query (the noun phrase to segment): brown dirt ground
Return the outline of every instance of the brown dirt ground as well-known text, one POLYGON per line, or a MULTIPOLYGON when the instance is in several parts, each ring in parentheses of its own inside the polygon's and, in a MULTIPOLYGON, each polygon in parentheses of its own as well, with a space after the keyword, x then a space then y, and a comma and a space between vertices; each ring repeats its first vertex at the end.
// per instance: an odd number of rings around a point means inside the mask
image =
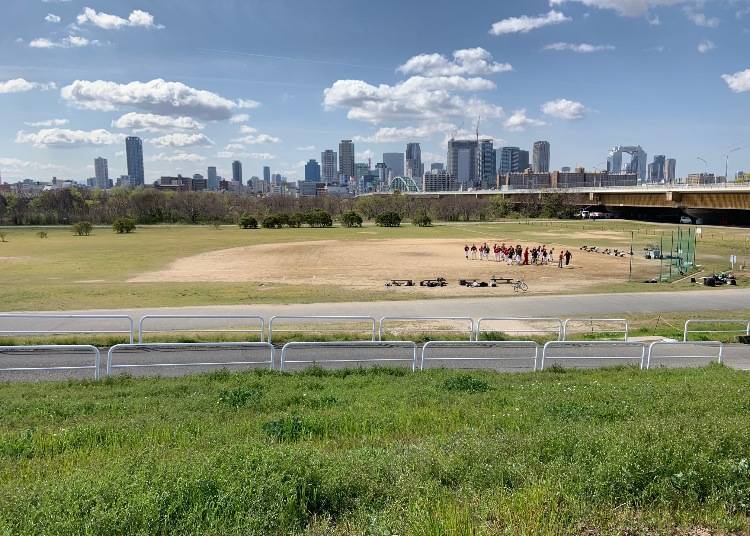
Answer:
MULTIPOLYGON (((541 266, 510 266, 492 261, 465 261, 463 249, 466 242, 461 240, 414 239, 338 241, 334 240, 260 245, 213 251, 177 260, 164 270, 140 274, 129 281, 134 282, 255 282, 298 285, 332 285, 356 289, 382 289, 390 279, 413 279, 417 284, 421 280, 440 276, 448 279, 449 287, 441 289, 390 288, 395 292, 437 292, 447 295, 476 294, 479 289, 457 287, 459 278, 476 278, 486 281, 493 275, 525 280, 532 291, 549 292, 584 291, 588 287, 602 283, 628 281, 629 259, 585 252, 570 248, 573 255, 572 265, 562 270, 555 265, 541 266)), ((490 292, 500 294, 513 293, 510 285, 501 285, 495 289, 482 289, 483 293, 490 292)), ((635 257, 634 266, 648 262, 635 257)), ((558 252, 564 246, 547 243, 558 252)))

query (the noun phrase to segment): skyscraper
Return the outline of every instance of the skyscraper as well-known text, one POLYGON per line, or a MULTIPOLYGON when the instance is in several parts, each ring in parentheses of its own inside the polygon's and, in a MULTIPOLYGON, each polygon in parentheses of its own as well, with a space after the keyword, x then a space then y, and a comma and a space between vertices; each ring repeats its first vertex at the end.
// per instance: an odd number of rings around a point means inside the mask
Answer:
POLYGON ((355 150, 353 142, 350 140, 342 140, 339 145, 339 174, 346 177, 355 177, 355 150))
POLYGON ((666 167, 665 178, 668 182, 673 183, 676 179, 676 159, 671 158, 666 160, 666 167))
POLYGON ((653 176, 649 178, 655 181, 663 181, 666 176, 666 157, 663 155, 655 155, 653 163, 653 176))
POLYGON ((108 163, 107 159, 101 157, 95 158, 95 176, 97 184, 105 184, 108 179, 108 163))
POLYGON ((271 170, 269 166, 264 166, 263 169, 263 179, 265 183, 270 185, 271 179, 271 170))
POLYGON ((232 164, 232 173, 233 181, 241 183, 243 182, 242 165, 240 161, 234 161, 232 164))
POLYGON ((320 182, 321 178, 321 168, 317 161, 313 159, 310 159, 305 166, 305 182, 320 182))
POLYGON ((399 177, 403 177, 405 172, 404 163, 404 153, 383 153, 383 162, 389 170, 391 178, 399 177))
POLYGON ((336 182, 337 168, 337 153, 332 150, 326 150, 321 153, 321 180, 327 184, 333 184, 336 182))
POLYGON ((479 173, 480 169, 478 154, 478 144, 476 140, 458 140, 452 139, 448 141, 447 162, 447 172, 454 177, 456 187, 461 188, 470 188, 479 187, 481 182, 479 173))
POLYGON ((431 171, 440 171, 445 169, 445 165, 442 163, 437 162, 433 162, 432 164, 431 162, 431 171))
POLYGON ((138 137, 131 136, 126 138, 126 154, 128 174, 130 178, 132 186, 136 187, 145 185, 145 178, 142 140, 138 137))
POLYGON ((548 173, 550 168, 550 143, 547 141, 536 141, 533 146, 533 173, 548 173))
POLYGON ((496 176, 497 172, 496 157, 493 140, 489 139, 484 139, 479 142, 479 168, 480 188, 487 189, 495 187, 496 183, 496 176))
POLYGON ((213 191, 217 191, 219 188, 219 184, 217 172, 217 168, 212 166, 207 168, 207 183, 209 190, 213 191))
POLYGON ((408 143, 406 150, 406 168, 405 170, 406 176, 415 179, 421 179, 424 173, 424 168, 421 157, 421 148, 419 143, 408 143))
POLYGON ((502 174, 524 172, 529 166, 529 151, 520 150, 518 147, 504 147, 497 150, 497 164, 498 172, 502 174))

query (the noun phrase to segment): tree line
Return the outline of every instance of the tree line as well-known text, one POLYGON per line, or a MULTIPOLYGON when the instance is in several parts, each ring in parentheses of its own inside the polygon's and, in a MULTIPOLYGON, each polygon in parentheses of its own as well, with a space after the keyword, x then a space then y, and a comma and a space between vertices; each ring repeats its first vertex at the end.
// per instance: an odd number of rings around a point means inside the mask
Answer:
POLYGON ((139 224, 181 223, 192 224, 222 223, 238 224, 243 216, 252 215, 259 223, 272 216, 289 217, 293 226, 298 222, 295 215, 303 215, 322 210, 336 219, 349 212, 357 213, 367 220, 376 220, 380 214, 393 213, 405 220, 423 219, 426 215, 431 221, 485 221, 503 218, 572 218, 576 211, 573 197, 560 194, 545 194, 511 198, 500 195, 484 198, 471 196, 419 197, 398 194, 365 196, 357 198, 341 198, 324 196, 311 198, 296 198, 285 196, 260 197, 210 192, 165 192, 150 188, 131 190, 92 191, 68 188, 45 191, 35 196, 0 194, 0 223, 4 225, 71 225, 81 221, 111 225, 119 220, 130 219, 139 224))

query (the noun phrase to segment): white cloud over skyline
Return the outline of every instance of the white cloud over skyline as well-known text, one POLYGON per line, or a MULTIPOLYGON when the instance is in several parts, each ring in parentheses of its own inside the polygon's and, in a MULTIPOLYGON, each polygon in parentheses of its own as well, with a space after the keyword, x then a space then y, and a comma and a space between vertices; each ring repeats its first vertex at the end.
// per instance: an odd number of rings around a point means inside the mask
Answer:
POLYGON ((516 33, 526 33, 547 26, 559 24, 572 21, 571 18, 558 11, 551 10, 547 13, 536 16, 529 16, 525 15, 521 16, 507 18, 494 23, 491 28, 490 34, 497 36, 516 33))

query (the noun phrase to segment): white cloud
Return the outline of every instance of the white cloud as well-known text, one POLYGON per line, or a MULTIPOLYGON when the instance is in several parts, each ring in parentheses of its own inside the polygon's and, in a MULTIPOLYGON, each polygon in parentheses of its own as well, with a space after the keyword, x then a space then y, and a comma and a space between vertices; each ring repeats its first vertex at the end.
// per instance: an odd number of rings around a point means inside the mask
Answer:
POLYGON ((217 157, 220 158, 232 159, 245 158, 268 161, 269 160, 274 160, 277 158, 276 155, 269 153, 255 152, 237 151, 225 150, 217 153, 217 157))
POLYGON ((88 145, 93 146, 111 145, 124 142, 124 136, 119 134, 114 134, 102 129, 87 131, 53 128, 48 129, 43 129, 35 133, 18 132, 16 137, 15 142, 21 144, 30 144, 36 147, 44 148, 48 147, 61 148, 84 146, 88 145))
POLYGON ((61 22, 61 17, 51 13, 50 13, 48 14, 47 14, 44 20, 47 22, 53 23, 57 23, 61 22))
POLYGON ((148 159, 150 161, 177 162, 202 162, 206 160, 206 157, 193 153, 178 152, 173 154, 160 153, 153 156, 148 159))
POLYGON ((697 49, 699 53, 704 54, 716 48, 715 44, 710 40, 706 39, 703 39, 698 45, 697 49))
POLYGON ((504 121, 503 125, 506 130, 517 132, 523 131, 528 127, 542 126, 546 123, 543 121, 534 119, 526 116, 526 110, 524 109, 514 111, 513 114, 504 121))
POLYGON ((561 119, 570 120, 575 120, 582 119, 586 113, 586 108, 582 103, 565 99, 559 99, 546 102, 542 105, 541 109, 544 114, 561 119))
POLYGON ((155 24, 154 18, 150 13, 139 10, 135 10, 131 12, 127 19, 118 16, 96 11, 87 6, 77 18, 77 24, 82 25, 91 24, 102 29, 109 30, 115 30, 127 27, 138 27, 152 29, 161 29, 165 26, 155 24))
POLYGON ((72 35, 66 37, 59 41, 55 41, 45 38, 38 38, 29 42, 29 47, 34 48, 46 49, 57 48, 81 48, 89 46, 96 46, 100 44, 98 40, 90 40, 84 37, 72 35))
POLYGON ((0 94, 20 93, 27 92, 38 89, 41 90, 49 90, 56 89, 56 85, 52 82, 48 83, 44 83, 30 82, 22 78, 18 78, 6 81, 0 81, 0 94))
POLYGON ((240 133, 245 134, 252 134, 257 132, 257 129, 246 125, 242 125, 240 128, 240 133))
POLYGON ((250 117, 248 114, 237 114, 239 115, 235 115, 230 118, 230 123, 235 124, 240 124, 249 121, 250 117))
POLYGON ((407 74, 419 74, 427 76, 468 76, 487 75, 511 71, 514 70, 509 63, 499 63, 494 61, 492 55, 486 50, 481 48, 454 50, 452 60, 441 54, 422 54, 412 57, 405 63, 398 67, 397 71, 407 74))
POLYGON ((500 117, 503 113, 502 108, 473 97, 468 99, 455 94, 459 92, 476 92, 493 90, 496 86, 492 81, 481 78, 466 78, 458 76, 425 77, 415 76, 393 86, 385 84, 375 86, 360 80, 338 80, 331 87, 324 90, 324 108, 329 111, 340 108, 347 109, 347 118, 377 124, 389 121, 438 120, 445 117, 500 117))
POLYGON ((135 81, 125 84, 101 80, 93 81, 77 80, 71 84, 62 88, 61 95, 63 99, 80 108, 103 111, 113 111, 123 106, 163 115, 178 116, 187 116, 210 120, 223 120, 231 118, 235 110, 248 107, 256 107, 258 103, 251 101, 232 101, 209 91, 195 89, 180 82, 168 82, 162 79, 156 79, 148 82, 135 81))
POLYGON ((646 15, 650 9, 690 2, 694 0, 549 0, 550 6, 558 6, 568 2, 577 2, 589 7, 594 7, 602 9, 610 9, 615 11, 620 15, 632 17, 646 15))
POLYGON ((313 151, 317 148, 316 147, 315 145, 311 145, 307 146, 297 147, 297 150, 300 151, 313 151))
POLYGON ((544 46, 544 50, 564 51, 569 51, 579 53, 591 53, 605 51, 610 51, 616 48, 612 45, 594 45, 586 43, 580 43, 578 44, 574 43, 558 42, 544 46))
POLYGON ((375 154, 372 150, 368 149, 365 150, 357 153, 356 155, 356 159, 361 162, 365 162, 375 160, 376 158, 375 154))
POLYGON ((372 143, 385 143, 405 141, 422 140, 431 137, 436 134, 448 134, 456 130, 457 127, 453 124, 447 123, 429 123, 419 126, 397 127, 385 127, 378 129, 374 135, 368 136, 355 136, 353 141, 372 143))
POLYGON ((750 69, 745 69, 747 70, 737 72, 733 74, 728 74, 722 75, 722 78, 733 92, 738 93, 750 91, 750 69))
POLYGON ((200 130, 204 128, 204 125, 189 117, 175 117, 131 112, 122 116, 116 120, 112 121, 112 127, 120 129, 128 129, 134 132, 152 132, 177 129, 182 130, 200 130))
POLYGON ((704 13, 694 12, 690 9, 686 9, 686 15, 690 21, 692 21, 696 26, 708 28, 715 28, 719 26, 720 22, 719 18, 713 17, 707 17, 704 13))
POLYGON ((9 157, 0 157, 0 165, 5 173, 7 171, 13 172, 26 171, 32 170, 36 171, 54 169, 57 167, 50 164, 42 164, 37 162, 20 160, 20 159, 9 157))
POLYGON ((33 122, 26 122, 25 125, 36 128, 47 127, 54 127, 63 126, 69 123, 69 120, 65 119, 52 119, 48 120, 33 122))
POLYGON ((231 141, 237 144, 247 145, 268 144, 276 144, 281 142, 280 138, 265 134, 252 134, 240 138, 232 139, 231 141))
POLYGON ((571 21, 572 19, 560 12, 551 9, 548 13, 539 15, 534 17, 529 16, 511 17, 494 23, 490 31, 491 35, 501 35, 515 33, 526 33, 533 30, 547 26, 571 21))
POLYGON ((211 146, 215 143, 202 133, 196 133, 192 134, 186 133, 172 133, 160 137, 149 139, 148 141, 153 144, 160 147, 207 147, 211 146))

